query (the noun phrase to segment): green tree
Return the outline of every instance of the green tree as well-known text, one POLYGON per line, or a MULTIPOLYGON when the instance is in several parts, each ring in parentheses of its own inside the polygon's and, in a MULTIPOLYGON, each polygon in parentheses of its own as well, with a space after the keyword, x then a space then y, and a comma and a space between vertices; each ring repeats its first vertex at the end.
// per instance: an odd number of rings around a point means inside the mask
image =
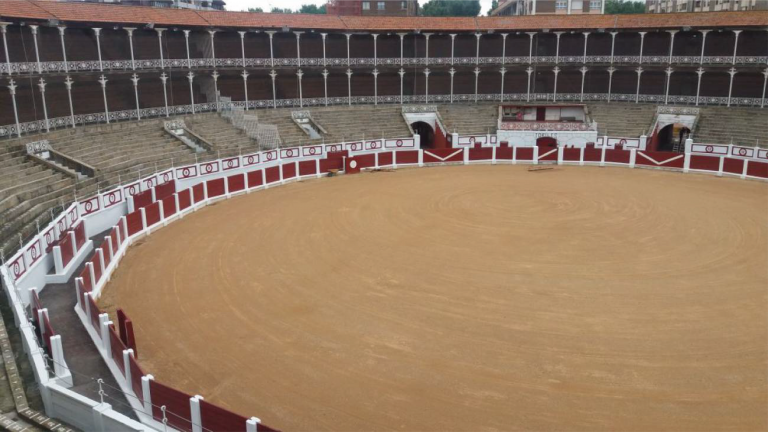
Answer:
POLYGON ((498 6, 498 0, 492 0, 490 8, 487 15, 490 16, 492 11, 496 9, 498 6))
POLYGON ((310 4, 306 5, 302 5, 300 9, 299 8, 298 13, 307 14, 326 14, 326 5, 318 6, 313 4, 310 4))
POLYGON ((283 8, 273 7, 270 12, 271 13, 290 14, 294 13, 295 12, 288 8, 283 8))
POLYGON ((479 0, 431 0, 422 6, 420 15, 427 16, 476 16, 480 13, 481 7, 479 0))
POLYGON ((645 6, 644 2, 640 2, 629 0, 606 0, 605 9, 605 14, 638 14, 645 13, 645 6))
POLYGON ((259 7, 255 7, 257 8, 248 8, 248 12, 250 12, 263 13, 263 9, 259 7))

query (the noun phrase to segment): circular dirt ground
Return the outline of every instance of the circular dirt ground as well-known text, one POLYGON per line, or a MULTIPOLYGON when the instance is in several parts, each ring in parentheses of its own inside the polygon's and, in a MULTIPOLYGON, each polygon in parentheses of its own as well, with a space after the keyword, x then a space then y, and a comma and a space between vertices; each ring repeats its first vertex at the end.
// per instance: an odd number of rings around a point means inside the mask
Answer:
POLYGON ((556 430, 560 431, 629 430, 766 430, 768 426, 768 187, 766 183, 627 168, 559 167, 551 171, 529 172, 522 166, 470 166, 382 172, 296 183, 221 202, 164 228, 130 251, 101 299, 106 308, 123 307, 135 323, 141 362, 158 380, 287 431, 333 430, 338 431, 398 430, 423 431, 556 430))

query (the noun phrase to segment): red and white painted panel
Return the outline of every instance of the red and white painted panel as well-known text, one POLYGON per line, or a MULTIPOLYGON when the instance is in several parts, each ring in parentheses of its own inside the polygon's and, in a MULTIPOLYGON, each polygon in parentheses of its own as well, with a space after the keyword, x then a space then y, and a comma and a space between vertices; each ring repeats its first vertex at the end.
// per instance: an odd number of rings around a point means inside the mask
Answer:
POLYGON ((385 139, 385 148, 390 149, 398 149, 402 148, 407 149, 411 149, 416 148, 415 141, 413 138, 405 138, 401 139, 385 139))
POLYGON ((218 160, 200 164, 200 175, 207 175, 214 174, 220 172, 220 162, 221 161, 218 160))
POLYGON ((463 162, 464 149, 446 148, 444 149, 437 149, 423 150, 423 163, 434 163, 457 162, 463 162))
POLYGON ((259 164, 261 160, 260 153, 256 153, 254 154, 246 155, 242 157, 242 164, 244 167, 251 166, 259 164))
POLYGON ((198 176, 198 166, 194 165, 176 168, 175 172, 176 176, 176 179, 186 179, 196 177, 198 176))
MULTIPOLYGON (((470 135, 466 136, 459 136, 457 146, 474 146, 479 144, 482 145, 489 143, 486 135, 470 135)), ((493 137, 495 138, 495 134, 493 137)))
POLYGON ((173 180, 174 178, 174 171, 172 168, 157 174, 157 182, 161 185, 169 182, 173 180))
POLYGON ((280 149, 280 158, 285 159, 292 159, 297 158, 301 156, 301 150, 298 146, 294 148, 280 149))
POLYGON ((321 157, 323 154, 323 146, 321 145, 314 145, 312 146, 305 146, 301 148, 302 153, 302 157, 321 157))
POLYGON ((226 158, 222 160, 222 166, 224 171, 226 171, 235 169, 240 168, 240 157, 229 157, 231 158, 226 158))
POLYGON ((364 151, 365 149, 364 142, 362 141, 356 141, 358 142, 354 142, 346 143, 344 145, 344 149, 350 152, 357 152, 364 151))

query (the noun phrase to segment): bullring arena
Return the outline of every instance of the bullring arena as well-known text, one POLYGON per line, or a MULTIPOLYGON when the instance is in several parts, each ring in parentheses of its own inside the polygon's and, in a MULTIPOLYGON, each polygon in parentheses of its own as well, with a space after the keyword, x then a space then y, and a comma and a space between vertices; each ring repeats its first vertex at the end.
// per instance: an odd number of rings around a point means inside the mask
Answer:
POLYGON ((766 428, 766 319, 768 195, 765 184, 659 172, 573 167, 531 173, 525 166, 481 166, 413 169, 302 182, 229 200, 202 210, 150 236, 126 256, 101 299, 102 306, 120 305, 134 320, 143 363, 163 381, 186 392, 199 391, 234 411, 262 413, 261 420, 288 430, 572 430, 757 430, 766 428), (664 187, 674 178, 675 188, 664 187))
POLYGON ((9 430, 172 431, 186 432, 527 430, 620 431, 768 431, 768 133, 765 128, 768 81, 768 11, 619 15, 397 18, 229 12, 21 0, 0 0, 0 239, 1 323, 0 426, 9 430))

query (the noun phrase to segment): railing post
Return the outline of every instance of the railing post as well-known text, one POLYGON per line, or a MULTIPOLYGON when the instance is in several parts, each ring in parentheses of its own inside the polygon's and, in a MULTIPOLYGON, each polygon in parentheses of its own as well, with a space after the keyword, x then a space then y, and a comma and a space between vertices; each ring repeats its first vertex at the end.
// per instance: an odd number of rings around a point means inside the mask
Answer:
POLYGON ((629 168, 635 168, 636 158, 637 149, 630 149, 630 153, 629 168))
POLYGON ((133 354, 133 349, 124 349, 123 352, 124 374, 124 377, 129 388, 133 388, 131 384, 132 378, 130 364, 130 359, 133 354))
POLYGON ((102 340, 102 345, 105 352, 105 356, 108 358, 111 358, 111 341, 109 333, 109 325, 113 323, 109 319, 108 314, 102 312, 99 316, 101 338, 102 340))
POLYGON ((203 432, 202 423, 200 404, 200 401, 203 400, 203 397, 199 395, 194 395, 196 396, 190 398, 190 412, 192 431, 195 432, 203 432))
POLYGON ((150 386, 150 381, 155 379, 151 374, 141 377, 142 387, 142 397, 144 408, 145 414, 152 418, 153 416, 151 395, 150 386))
POLYGON ((246 432, 257 432, 258 430, 258 426, 261 422, 259 418, 253 417, 250 418, 250 419, 246 421, 246 432))

